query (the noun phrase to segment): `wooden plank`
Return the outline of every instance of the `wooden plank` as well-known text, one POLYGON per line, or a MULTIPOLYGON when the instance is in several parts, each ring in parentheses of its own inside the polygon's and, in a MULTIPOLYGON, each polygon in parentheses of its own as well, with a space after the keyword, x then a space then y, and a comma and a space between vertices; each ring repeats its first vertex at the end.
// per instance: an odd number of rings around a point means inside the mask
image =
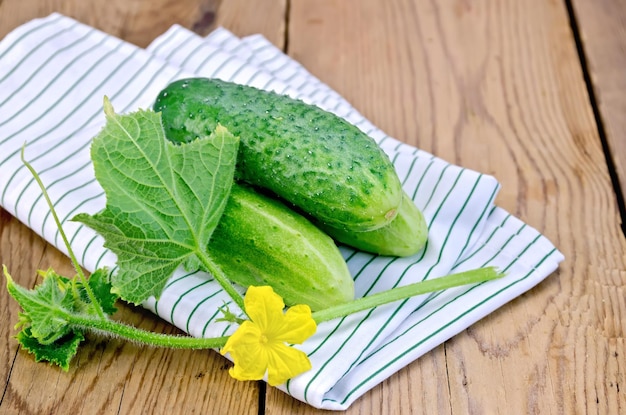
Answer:
MULTIPOLYGON (((625 405, 624 384, 624 239, 618 231, 613 199, 563 5, 539 1, 486 3, 420 1, 370 2, 293 2, 289 34, 291 54, 350 99, 367 116, 392 135, 430 151, 450 161, 496 175, 504 185, 498 203, 547 234, 568 257, 561 270, 544 283, 389 379, 356 403, 348 413, 511 413, 511 408, 522 413, 618 413, 625 405)), ((6 296, 0 296, 0 308, 8 317, 2 326, 4 379, 10 378, 0 408, 9 412, 44 413, 93 408, 123 408, 122 413, 137 413, 145 407, 152 412, 165 413, 168 403, 178 402, 183 410, 219 413, 221 405, 236 413, 255 408, 255 386, 231 381, 211 355, 160 354, 113 342, 86 349, 79 356, 81 367, 68 377, 43 365, 36 365, 10 340, 16 309, 6 296), (218 379, 194 387, 191 377, 199 374, 197 361, 204 363, 218 379), (176 372, 180 384, 164 383, 163 365, 176 372), (51 390, 67 395, 60 401, 51 390), (196 408, 189 397, 199 400, 196 408)), ((68 261, 3 212, 0 227, 0 262, 8 263, 19 282, 33 284, 34 269, 49 266, 69 271, 68 261)), ((0 6, 0 30, 4 33, 31 17, 22 8, 46 8, 44 15, 53 10, 48 3, 36 6, 5 0, 0 6)), ((149 43, 150 24, 102 18, 110 33, 136 36, 135 44, 149 43)), ((267 413, 313 413, 317 412, 270 388, 267 413)), ((127 316, 145 327, 171 331, 152 316, 132 313, 127 316)), ((108 7, 130 17, 136 5, 108 2, 108 7)), ((82 2, 57 2, 67 14, 81 10, 82 2)), ((202 13, 195 30, 205 28, 208 15, 202 13)), ((229 17, 241 35, 248 26, 229 17)), ((101 13, 83 12, 86 19, 93 18, 101 13)), ((273 39, 283 39, 279 29, 273 39)))
MULTIPOLYGON (((590 413, 619 414, 626 406, 624 383, 626 344, 626 307, 624 287, 626 283, 626 243, 620 229, 612 187, 585 86, 565 6, 562 2, 537 0, 473 1, 398 0, 389 3, 372 0, 304 0, 292 3, 289 19, 289 54, 351 101, 358 110, 389 134, 457 164, 497 176, 503 186, 496 203, 544 233, 567 257, 558 271, 536 287, 398 373, 353 404, 347 413, 453 413, 590 413)), ((321 413, 269 388, 266 414, 308 414, 321 413)))
MULTIPOLYGON (((149 413, 162 414, 185 413, 221 413, 226 407, 237 413, 247 413, 258 406, 258 388, 256 384, 237 382, 228 375, 228 362, 214 351, 186 351, 144 348, 122 341, 91 336, 81 349, 68 373, 44 363, 37 363, 25 350, 19 350, 13 337, 18 307, 5 291, 0 289, 0 307, 4 316, 1 328, 2 341, 0 374, 5 381, 4 393, 0 402, 0 413, 121 413, 130 414, 149 413)), ((34 286, 36 270, 51 267, 64 275, 74 275, 66 257, 36 236, 30 230, 2 210, 0 262, 7 265, 15 281, 26 286, 34 286)), ((144 329, 159 332, 181 334, 180 332, 144 310, 130 308, 121 304, 121 309, 115 318, 144 329)))
POLYGON ((28 2, 12 0, 5 0, 0 5, 0 37, 4 37, 12 29, 34 18, 46 16, 53 12, 57 12, 121 38, 142 47, 147 46, 153 39, 175 23, 204 32, 213 25, 215 13, 219 2, 215 0, 204 2, 196 0, 184 0, 177 2, 160 1, 152 2, 125 2, 121 1, 103 2, 68 1, 56 0, 45 2, 28 2), (207 16, 214 16, 208 20, 207 16), (205 24, 209 20, 210 25, 205 24))
POLYGON ((622 195, 626 195, 626 121, 624 115, 626 111, 626 76, 624 69, 626 62, 626 10, 623 1, 615 0, 573 0, 572 2, 582 41, 588 69, 606 137, 621 189, 622 195))
POLYGON ((71 1, 55 0, 44 2, 27 2, 16 0, 5 0, 0 3, 0 38, 18 26, 34 18, 46 16, 53 12, 57 12, 121 38, 139 46, 144 47, 173 24, 178 24, 192 30, 201 35, 206 35, 218 26, 222 26, 239 36, 243 36, 255 33, 261 33, 279 48, 283 47, 284 40, 286 0, 264 0, 255 2, 253 6, 246 0, 214 0, 204 1, 196 0, 164 1, 140 1, 132 2, 117 0, 102 2, 71 1))
POLYGON ((287 0, 266 0, 251 2, 248 0, 221 0, 215 24, 217 26, 223 26, 238 36, 246 36, 256 34, 261 34, 277 47, 284 50, 287 22, 286 24, 287 0))
MULTIPOLYGON (((117 340, 93 338, 80 351, 68 373, 42 363, 35 363, 31 356, 19 349, 13 337, 15 333, 13 326, 18 320, 16 304, 3 289, 0 293, 0 307, 3 317, 0 327, 0 363, 0 377, 3 381, 0 402, 0 413, 93 413, 110 414, 257 413, 259 388, 255 382, 237 382, 228 375, 229 362, 213 351, 180 351, 143 348, 117 340)), ((245 3, 241 1, 208 2, 189 0, 179 2, 159 1, 133 2, 114 0, 103 3, 76 1, 26 2, 14 0, 5 0, 0 3, 0 38, 19 25, 33 18, 44 16, 56 11, 72 17, 140 46, 145 46, 172 24, 177 23, 205 35, 219 24, 240 35, 250 31, 261 32, 281 48, 284 35, 284 1, 265 0, 248 9, 248 14, 240 13, 245 3)), ((69 260, 6 212, 0 209, 0 263, 7 265, 15 281, 26 286, 33 286, 36 281, 36 270, 51 267, 61 273, 73 275, 69 260)), ((122 305, 120 311, 115 317, 137 326, 158 332, 179 333, 176 329, 147 312, 122 305)))

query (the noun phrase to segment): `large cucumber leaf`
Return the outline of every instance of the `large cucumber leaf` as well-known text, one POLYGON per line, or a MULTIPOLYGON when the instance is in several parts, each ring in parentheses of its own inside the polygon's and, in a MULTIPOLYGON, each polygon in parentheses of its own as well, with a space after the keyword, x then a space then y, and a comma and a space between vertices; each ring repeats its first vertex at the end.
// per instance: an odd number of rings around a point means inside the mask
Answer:
POLYGON ((175 269, 182 265, 189 269, 201 267, 198 256, 203 253, 224 209, 232 185, 239 140, 219 125, 210 136, 180 145, 172 144, 165 139, 159 113, 141 110, 125 115, 116 115, 111 105, 105 98, 106 125, 93 141, 90 151, 96 177, 106 194, 106 208, 94 215, 80 214, 73 218, 94 229, 105 238, 105 246, 117 254, 119 270, 112 277, 113 290, 123 299, 137 305, 151 296, 159 296, 167 280, 175 269))

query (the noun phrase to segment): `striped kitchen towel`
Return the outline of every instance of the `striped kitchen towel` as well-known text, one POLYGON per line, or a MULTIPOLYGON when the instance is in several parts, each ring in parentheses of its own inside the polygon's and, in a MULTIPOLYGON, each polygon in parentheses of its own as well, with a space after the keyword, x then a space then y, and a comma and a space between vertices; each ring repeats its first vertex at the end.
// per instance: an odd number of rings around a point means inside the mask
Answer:
MULTIPOLYGON (((314 368, 279 387, 297 399, 319 408, 342 410, 381 381, 481 318, 536 285, 556 269, 563 256, 542 234, 493 204, 500 185, 493 177, 457 166, 386 135, 367 120, 344 99, 259 35, 240 38, 221 28, 204 38, 175 25, 144 50, 59 14, 33 20, 9 33, 0 43, 0 205, 56 247, 67 253, 38 186, 20 160, 20 149, 26 141, 25 154, 45 183, 80 262, 88 270, 115 265, 115 256, 104 248, 102 239, 89 228, 68 220, 79 212, 94 213, 105 207, 104 193, 94 177, 89 155, 90 142, 103 126, 102 99, 107 94, 119 114, 150 106, 160 90, 173 80, 191 76, 213 77, 287 94, 319 106, 342 117, 369 134, 390 156, 407 193, 411 195, 429 223, 430 236, 426 249, 411 258, 395 258, 371 255, 342 246, 341 251, 354 278, 358 297, 401 285, 489 265, 497 266, 508 273, 504 279, 425 295, 320 324, 316 334, 299 347, 308 354, 314 368)), ((180 270, 171 277, 161 298, 147 301, 145 307, 193 336, 221 336, 233 329, 227 323, 214 321, 221 316, 218 309, 228 298, 215 281, 202 272, 188 273, 180 270)))

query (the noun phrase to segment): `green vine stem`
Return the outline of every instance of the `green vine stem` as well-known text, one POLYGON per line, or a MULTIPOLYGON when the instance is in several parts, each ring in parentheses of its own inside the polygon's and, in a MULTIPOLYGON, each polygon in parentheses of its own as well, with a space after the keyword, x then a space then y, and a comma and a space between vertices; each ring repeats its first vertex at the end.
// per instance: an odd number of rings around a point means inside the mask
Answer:
POLYGON ((220 348, 224 346, 229 336, 220 337, 206 338, 177 335, 170 335, 147 331, 108 319, 102 319, 86 316, 65 314, 65 317, 70 325, 79 328, 103 334, 116 336, 134 342, 156 347, 162 347, 184 349, 197 349, 220 348))
POLYGON ((220 285, 237 305, 247 316, 243 298, 230 282, 224 272, 210 259, 209 255, 202 251, 196 253, 197 257, 220 285))
POLYGON ((313 313, 313 319, 318 323, 349 315, 361 311, 392 302, 427 293, 464 285, 480 283, 505 276, 494 267, 486 267, 449 275, 404 286, 398 287, 375 294, 353 300, 353 301, 335 306, 322 310, 313 313))
MULTIPOLYGON (((485 267, 395 288, 357 299, 347 303, 312 313, 314 320, 319 323, 376 307, 385 304, 415 296, 459 286, 479 283, 503 277, 505 275, 493 267, 485 267)), ((188 336, 169 335, 146 331, 108 319, 102 319, 85 316, 68 314, 64 316, 70 325, 83 329, 116 336, 128 340, 156 347, 164 347, 186 349, 196 349, 219 348, 223 347, 228 339, 228 336, 209 338, 199 338, 188 336)))
POLYGON ((25 166, 30 172, 40 188, 58 229, 76 272, 84 286, 86 292, 98 315, 101 320, 106 320, 105 314, 96 298, 95 294, 87 282, 87 278, 84 273, 70 245, 54 206, 44 185, 39 175, 33 167, 25 158, 25 152, 26 142, 21 150, 21 160, 25 166))
MULTIPOLYGON (((135 342, 156 347, 162 347, 192 349, 221 348, 226 344, 228 336, 209 338, 199 338, 188 336, 169 335, 147 331, 114 321, 107 318, 95 295, 87 283, 87 278, 81 268, 70 246, 50 198, 40 178, 32 166, 24 158, 24 146, 21 154, 22 160, 37 182, 49 207, 74 266, 97 313, 96 317, 77 314, 65 314, 64 317, 70 325, 78 328, 116 336, 135 342)), ((318 323, 366 310, 385 304, 419 295, 464 285, 481 283, 501 277, 505 275, 493 267, 484 267, 391 289, 312 313, 313 319, 318 323)), ((195 253, 203 265, 213 276, 245 314, 244 299, 229 281, 221 269, 214 263, 206 252, 200 250, 195 253)))

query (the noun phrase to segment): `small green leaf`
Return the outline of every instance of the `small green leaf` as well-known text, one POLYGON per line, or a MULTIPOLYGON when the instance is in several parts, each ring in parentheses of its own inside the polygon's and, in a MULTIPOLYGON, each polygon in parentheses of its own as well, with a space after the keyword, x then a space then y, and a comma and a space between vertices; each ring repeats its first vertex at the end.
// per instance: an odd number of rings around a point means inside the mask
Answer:
POLYGON ((112 292, 112 286, 110 280, 110 271, 105 268, 101 268, 92 273, 88 281, 89 286, 91 287, 97 298, 104 312, 108 315, 114 314, 117 310, 115 304, 119 297, 118 295, 112 292))
POLYGON ((219 311, 221 311, 224 317, 218 318, 214 321, 219 322, 224 322, 235 323, 241 325, 244 321, 244 319, 242 319, 237 316, 232 312, 230 310, 228 306, 229 305, 225 303, 222 307, 219 307, 219 311))
POLYGON ((60 367, 65 371, 68 371, 70 362, 77 352, 79 345, 84 339, 84 334, 80 331, 73 330, 64 336, 49 344, 42 344, 33 336, 29 327, 26 327, 16 335, 16 339, 23 348, 34 355, 36 362, 47 361, 60 367))
POLYGON ((232 185, 239 140, 219 125, 209 137, 176 146, 165 139, 159 113, 141 110, 127 115, 116 115, 109 102, 105 99, 106 125, 92 142, 91 155, 97 180, 105 191, 107 200, 105 209, 94 215, 79 214, 74 219, 94 229, 104 237, 106 246, 117 255, 119 270, 112 277, 113 290, 123 299, 134 304, 141 303, 151 296, 159 297, 167 280, 176 268, 182 265, 189 269, 200 267, 199 254, 204 254, 210 238, 222 214, 232 185))
POLYGON ((67 279, 62 279, 52 271, 46 272, 42 283, 32 290, 26 289, 14 283, 5 266, 4 273, 7 280, 7 289, 9 293, 19 304, 24 311, 20 315, 20 326, 30 326, 31 335, 43 344, 51 344, 70 332, 68 317, 74 306, 74 297, 68 289, 67 279))
MULTIPOLYGON (((100 268, 92 273, 88 280, 88 284, 95 296, 102 311, 107 315, 113 315, 117 310, 115 304, 119 297, 118 295, 112 292, 112 286, 110 280, 110 272, 108 268, 100 268)), ((86 290, 81 282, 77 282, 77 286, 79 291, 82 307, 78 307, 83 312, 89 314, 97 315, 97 308, 92 305, 86 290)), ((75 281, 80 281, 77 277, 75 281)))

